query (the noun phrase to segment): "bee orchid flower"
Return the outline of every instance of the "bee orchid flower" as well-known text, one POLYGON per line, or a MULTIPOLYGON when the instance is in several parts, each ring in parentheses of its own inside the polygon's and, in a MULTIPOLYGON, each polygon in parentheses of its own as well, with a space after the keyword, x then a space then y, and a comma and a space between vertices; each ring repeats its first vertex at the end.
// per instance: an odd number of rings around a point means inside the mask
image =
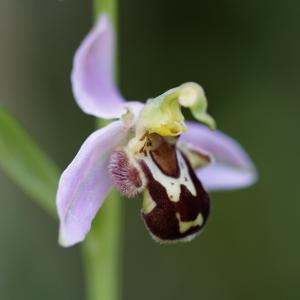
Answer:
POLYGON ((76 102, 85 113, 104 119, 114 119, 109 125, 97 130, 88 137, 71 163, 61 176, 57 193, 57 208, 60 222, 59 243, 64 246, 71 246, 83 240, 90 229, 93 220, 114 185, 125 197, 132 198, 141 194, 143 198, 142 211, 142 218, 152 237, 162 243, 190 240, 200 232, 206 223, 210 209, 209 191, 234 189, 248 186, 254 183, 256 179, 255 167, 246 153, 238 143, 228 136, 215 129, 215 122, 207 112, 207 101, 202 87, 194 82, 185 83, 143 103, 135 101, 127 101, 122 97, 113 80, 114 58, 114 32, 108 17, 103 13, 97 23, 81 44, 75 55, 72 73, 72 86, 76 102), (188 108, 196 120, 201 123, 185 121, 182 112, 182 108, 188 108))

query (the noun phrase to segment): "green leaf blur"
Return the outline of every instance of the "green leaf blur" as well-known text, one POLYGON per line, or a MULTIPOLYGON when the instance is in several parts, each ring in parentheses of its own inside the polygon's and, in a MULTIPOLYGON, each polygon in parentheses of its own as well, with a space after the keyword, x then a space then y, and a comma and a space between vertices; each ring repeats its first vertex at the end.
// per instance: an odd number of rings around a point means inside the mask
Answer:
POLYGON ((0 109, 0 165, 11 178, 30 196, 44 209, 53 216, 56 216, 55 205, 55 197, 59 175, 58 169, 55 165, 35 143, 18 122, 7 112, 3 109, 0 109))

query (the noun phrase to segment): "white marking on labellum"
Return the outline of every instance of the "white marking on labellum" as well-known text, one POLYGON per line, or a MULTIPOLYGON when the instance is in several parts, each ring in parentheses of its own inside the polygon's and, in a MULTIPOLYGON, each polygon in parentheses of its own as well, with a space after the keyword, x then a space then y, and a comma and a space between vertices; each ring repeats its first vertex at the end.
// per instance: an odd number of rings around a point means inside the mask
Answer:
POLYGON ((150 154, 143 158, 144 161, 150 170, 152 174, 154 179, 160 183, 165 188, 168 195, 170 201, 174 202, 178 202, 180 199, 181 185, 184 185, 190 192, 194 196, 196 196, 196 190, 193 182, 190 177, 188 168, 186 163, 180 152, 176 150, 177 161, 179 168, 179 174, 178 178, 166 175, 161 170, 157 165, 150 154))
POLYGON ((190 229, 191 227, 200 226, 204 223, 204 221, 203 217, 201 213, 199 213, 196 219, 191 221, 182 221, 179 213, 176 213, 176 218, 178 219, 179 223, 179 229, 180 233, 184 233, 190 229))
POLYGON ((144 191, 143 200, 143 207, 142 212, 147 215, 148 214, 156 207, 156 203, 155 202, 152 198, 148 190, 147 189, 144 191))

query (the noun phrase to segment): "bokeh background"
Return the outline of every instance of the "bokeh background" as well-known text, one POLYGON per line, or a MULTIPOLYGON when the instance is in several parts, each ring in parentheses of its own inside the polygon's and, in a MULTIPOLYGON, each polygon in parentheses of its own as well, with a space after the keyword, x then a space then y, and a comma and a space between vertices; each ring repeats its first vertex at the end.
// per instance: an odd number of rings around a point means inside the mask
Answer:
MULTIPOLYGON (((139 216, 141 202, 125 200, 123 272, 123 291, 125 300, 180 299, 196 299, 207 300, 300 299, 300 249, 299 230, 300 226, 299 167, 300 141, 299 137, 300 19, 300 3, 295 0, 276 1, 200 0, 173 1, 169 0, 122 0, 119 9, 120 86, 124 95, 131 99, 147 99, 184 82, 192 80, 203 84, 208 96, 210 113, 216 118, 219 128, 239 140, 251 155, 259 171, 260 179, 256 185, 245 190, 212 194, 213 211, 205 233, 189 244, 164 247, 153 242, 148 235, 139 216)), ((68 164, 87 135, 93 130, 94 119, 83 114, 75 104, 71 93, 69 77, 73 53, 91 26, 92 1, 72 0, 0 0, 0 102, 18 117, 31 134, 62 168, 68 164)), ((57 245, 57 225, 0 171, 0 299, 11 300, 23 299, 38 300, 84 300, 83 272, 78 247, 63 249, 57 245)))

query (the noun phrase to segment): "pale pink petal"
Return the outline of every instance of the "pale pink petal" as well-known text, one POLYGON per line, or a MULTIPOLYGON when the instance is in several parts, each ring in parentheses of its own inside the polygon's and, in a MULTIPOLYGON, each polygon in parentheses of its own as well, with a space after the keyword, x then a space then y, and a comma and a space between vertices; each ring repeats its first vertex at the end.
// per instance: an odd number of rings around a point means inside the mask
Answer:
POLYGON ((85 38, 75 54, 71 79, 74 96, 78 104, 85 113, 93 115, 100 118, 115 118, 120 116, 124 111, 124 101, 117 88, 113 80, 115 48, 115 37, 113 28, 111 22, 106 14, 102 14, 92 30, 85 38))
POLYGON ((182 135, 180 141, 194 145, 211 154, 215 161, 203 168, 197 170, 197 174, 206 189, 210 191, 215 190, 222 190, 242 188, 253 184, 257 178, 257 174, 254 166, 251 160, 245 151, 235 140, 223 133, 217 130, 213 131, 202 125, 192 122, 187 122, 188 131, 182 135))
POLYGON ((115 148, 126 143, 128 136, 128 129, 126 129, 121 121, 115 121, 107 126, 91 134, 83 144, 75 158, 62 174, 59 183, 57 195, 57 206, 60 223, 60 244, 64 246, 71 246, 83 240, 90 229, 92 221, 107 195, 111 189, 112 185, 108 170, 109 157, 115 148))

